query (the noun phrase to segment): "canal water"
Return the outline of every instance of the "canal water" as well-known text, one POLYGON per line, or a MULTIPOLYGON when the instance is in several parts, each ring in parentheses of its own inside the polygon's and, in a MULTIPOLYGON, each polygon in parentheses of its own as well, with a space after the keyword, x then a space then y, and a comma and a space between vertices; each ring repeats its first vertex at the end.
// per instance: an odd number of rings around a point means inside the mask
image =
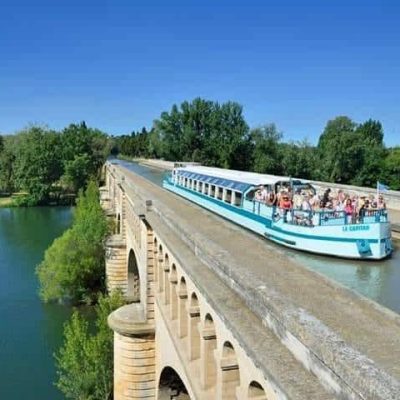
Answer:
MULTIPOLYGON (((324 275, 355 291, 400 314, 400 242, 395 243, 395 250, 393 256, 387 260, 377 261, 345 260, 308 254, 289 249, 285 249, 289 257, 299 262, 304 266, 324 275)), ((117 161, 134 172, 142 176, 156 184, 161 186, 164 171, 153 169, 134 163, 123 161, 117 161)), ((268 241, 268 245, 281 248, 283 247, 268 241)))
POLYGON ((0 208, 0 370, 0 400, 62 400, 64 396, 52 385, 56 378, 53 355, 62 342, 63 324, 70 315, 71 311, 69 307, 55 304, 49 305, 42 304, 37 294, 38 282, 35 273, 35 267, 42 260, 45 249, 70 225, 72 214, 70 208, 56 207, 42 207, 38 208, 0 208))

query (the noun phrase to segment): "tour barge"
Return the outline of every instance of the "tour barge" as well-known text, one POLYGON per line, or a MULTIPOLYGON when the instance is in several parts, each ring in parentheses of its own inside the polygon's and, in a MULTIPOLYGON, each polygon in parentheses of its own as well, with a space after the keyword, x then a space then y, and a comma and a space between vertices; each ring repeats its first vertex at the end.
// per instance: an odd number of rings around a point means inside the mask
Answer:
POLYGON ((357 259, 382 259, 392 254, 391 228, 386 209, 378 210, 370 210, 361 217, 349 219, 344 211, 306 211, 297 209, 283 210, 276 205, 257 200, 256 193, 262 186, 269 193, 278 193, 283 187, 293 192, 299 190, 316 191, 309 183, 298 179, 200 166, 178 166, 163 179, 163 187, 231 221, 259 234, 268 239, 285 246, 295 249, 318 254, 357 259))

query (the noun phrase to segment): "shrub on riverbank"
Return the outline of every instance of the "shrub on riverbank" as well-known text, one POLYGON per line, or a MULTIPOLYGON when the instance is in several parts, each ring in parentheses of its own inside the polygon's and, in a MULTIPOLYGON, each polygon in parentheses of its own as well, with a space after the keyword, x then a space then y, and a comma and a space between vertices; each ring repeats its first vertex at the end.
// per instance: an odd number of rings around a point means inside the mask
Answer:
POLYGON ((107 317, 113 311, 123 305, 123 297, 118 291, 109 296, 100 296, 99 301, 95 308, 96 314, 96 327, 95 332, 91 333, 89 322, 76 310, 70 320, 65 324, 63 345, 55 356, 57 366, 58 380, 56 385, 63 393, 67 399, 98 400, 112 399, 113 387, 113 332, 107 325, 107 317))
POLYGON ((104 242, 109 232, 109 224, 100 206, 98 189, 95 183, 90 182, 85 192, 80 193, 74 215, 72 228, 65 231, 63 235, 55 240, 45 253, 44 259, 37 269, 40 285, 40 296, 45 302, 57 300, 61 301, 68 300, 74 303, 93 302, 98 293, 104 291, 105 285, 105 275, 104 242))

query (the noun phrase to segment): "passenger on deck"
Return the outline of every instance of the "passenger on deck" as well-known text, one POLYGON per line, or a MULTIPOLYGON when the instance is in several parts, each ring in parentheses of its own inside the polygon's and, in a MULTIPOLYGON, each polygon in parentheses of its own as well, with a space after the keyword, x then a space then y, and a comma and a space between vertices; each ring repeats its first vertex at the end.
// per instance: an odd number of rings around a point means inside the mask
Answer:
POLYGON ((347 198, 344 210, 346 217, 348 223, 354 223, 355 221, 355 209, 350 198, 347 198))
POLYGON ((301 189, 296 189, 296 190, 293 196, 293 208, 296 209, 300 209, 302 204, 303 198, 301 195, 301 189))
POLYGON ((330 194, 331 190, 329 187, 324 193, 324 194, 321 201, 321 206, 322 208, 326 208, 327 205, 330 201, 330 194))
POLYGON ((282 210, 283 214, 283 221, 286 222, 287 222, 287 215, 288 211, 292 208, 292 202, 287 192, 284 192, 281 196, 281 198, 279 204, 279 208, 282 210))
POLYGON ((258 188, 255 193, 255 200, 260 202, 261 200, 262 202, 262 192, 261 188, 258 188))
POLYGON ((310 203, 310 199, 308 195, 304 195, 304 197, 301 205, 301 209, 304 211, 312 211, 312 207, 310 203))
POLYGON ((268 194, 267 187, 265 186, 263 186, 261 190, 261 198, 263 202, 267 202, 266 201, 268 198, 268 194))
POLYGON ((377 207, 379 210, 386 209, 386 204, 384 199, 382 195, 379 195, 378 198, 377 203, 377 207))

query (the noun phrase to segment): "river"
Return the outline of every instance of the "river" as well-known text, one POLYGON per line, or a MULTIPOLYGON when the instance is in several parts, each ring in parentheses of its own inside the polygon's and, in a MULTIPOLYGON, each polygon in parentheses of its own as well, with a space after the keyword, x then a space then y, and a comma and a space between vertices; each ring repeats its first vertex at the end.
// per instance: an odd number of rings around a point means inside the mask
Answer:
MULTIPOLYGON (((399 314, 400 311, 400 242, 394 242, 395 250, 391 258, 381 261, 346 260, 309 254, 285 248, 287 255, 306 267, 326 276, 344 286, 360 294, 373 300, 399 314)), ((163 178, 164 172, 159 170, 153 169, 134 163, 123 161, 117 161, 129 169, 160 186, 163 178)), ((268 242, 269 246, 283 248, 272 242, 268 242)))
POLYGON ((72 311, 69 307, 55 304, 48 305, 42 304, 37 294, 38 282, 35 273, 35 267, 42 260, 45 249, 70 225, 72 214, 70 208, 58 207, 41 207, 39 208, 0 208, 0 314, 1 318, 0 329, 0 399, 9 400, 60 400, 64 398, 53 384, 56 378, 53 354, 62 342, 63 324, 72 311))

